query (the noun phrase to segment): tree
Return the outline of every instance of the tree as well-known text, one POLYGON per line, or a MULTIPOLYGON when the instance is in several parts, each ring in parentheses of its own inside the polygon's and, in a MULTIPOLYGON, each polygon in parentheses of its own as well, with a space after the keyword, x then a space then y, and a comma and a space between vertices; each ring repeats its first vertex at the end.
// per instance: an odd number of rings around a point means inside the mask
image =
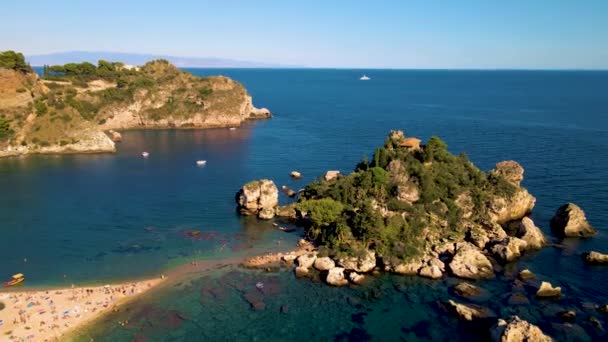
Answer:
POLYGON ((308 214, 313 224, 318 227, 329 226, 337 222, 344 208, 342 203, 336 201, 330 198, 324 198, 317 200, 308 200, 301 202, 296 205, 297 209, 308 214))
POLYGON ((27 63, 23 54, 14 51, 10 50, 6 51, 0 53, 0 68, 6 68, 25 73, 32 71, 31 67, 27 63))
POLYGON ((11 130, 9 121, 2 116, 0 116, 0 140, 3 140, 7 138, 12 134, 12 130, 11 130))

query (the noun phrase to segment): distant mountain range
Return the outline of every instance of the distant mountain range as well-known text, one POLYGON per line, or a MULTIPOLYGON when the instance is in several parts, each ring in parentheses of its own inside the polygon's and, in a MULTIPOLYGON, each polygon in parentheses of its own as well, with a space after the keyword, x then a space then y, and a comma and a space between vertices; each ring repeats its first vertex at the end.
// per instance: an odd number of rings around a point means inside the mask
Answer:
POLYGON ((72 62, 82 62, 86 61, 95 64, 101 59, 109 61, 120 62, 131 65, 141 65, 151 60, 158 59, 164 59, 168 60, 173 64, 180 67, 219 68, 276 68, 297 67, 292 65, 286 65, 258 62, 216 58, 181 57, 165 55, 143 54, 113 52, 99 51, 71 51, 46 54, 26 56, 27 61, 33 66, 54 65, 61 65, 72 62))

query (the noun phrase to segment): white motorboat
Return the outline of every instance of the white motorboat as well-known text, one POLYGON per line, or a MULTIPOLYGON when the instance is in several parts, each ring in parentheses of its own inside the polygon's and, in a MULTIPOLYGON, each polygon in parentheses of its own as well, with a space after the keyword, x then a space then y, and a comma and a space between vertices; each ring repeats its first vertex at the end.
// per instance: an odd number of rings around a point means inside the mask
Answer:
POLYGON ((149 156, 149 153, 147 152, 142 152, 142 155, 144 158, 149 156))
POLYGON ((361 78, 360 76, 360 80, 366 81, 364 80, 370 80, 371 78, 365 75, 364 74, 361 78))
POLYGON ((201 166, 205 165, 207 161, 205 160, 198 160, 197 162, 196 160, 196 165, 201 166))

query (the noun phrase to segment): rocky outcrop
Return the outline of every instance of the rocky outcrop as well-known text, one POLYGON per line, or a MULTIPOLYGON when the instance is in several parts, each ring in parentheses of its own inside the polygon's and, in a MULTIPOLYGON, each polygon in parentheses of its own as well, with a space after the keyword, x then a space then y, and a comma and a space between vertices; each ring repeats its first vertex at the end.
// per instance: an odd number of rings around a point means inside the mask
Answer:
POLYGON ((375 252, 368 250, 366 250, 361 257, 354 257, 340 258, 337 262, 338 265, 343 267, 348 270, 364 273, 371 271, 376 265, 376 261, 375 252))
POLYGON ((458 316, 461 320, 472 321, 475 319, 481 319, 496 316, 494 312, 487 308, 476 305, 465 305, 449 299, 448 304, 451 308, 458 316))
POLYGON ((515 237, 508 237, 496 244, 491 248, 492 253, 503 262, 510 262, 520 257, 527 246, 526 241, 515 237))
POLYGON ((334 260, 329 257, 319 257, 314 260, 314 265, 313 263, 314 268, 320 271, 327 271, 335 267, 335 264, 334 260))
POLYGON ((262 219, 272 219, 275 215, 275 209, 278 204, 278 190, 275 184, 271 180, 265 179, 249 182, 240 189, 236 196, 236 200, 240 213, 244 215, 256 215, 262 219))
POLYGON ((449 268, 453 274, 459 277, 469 279, 489 279, 494 277, 494 273, 492 264, 486 256, 473 245, 466 243, 461 243, 458 248, 452 260, 449 264, 449 268))
POLYGON ((519 188, 511 197, 494 197, 490 203, 490 210, 489 214, 493 221, 499 224, 503 224, 513 220, 517 220, 522 218, 531 212, 536 202, 536 198, 530 194, 525 188, 519 188))
POLYGON ((284 185, 281 186, 281 191, 286 195, 289 197, 294 197, 296 196, 296 192, 288 187, 284 185))
POLYGON ((113 130, 109 130, 108 133, 110 137, 113 142, 121 142, 122 140, 122 135, 118 132, 113 130))
POLYGON ((291 219, 295 219, 297 218, 297 214, 295 208, 296 203, 290 203, 290 204, 282 206, 277 206, 275 210, 275 215, 279 217, 282 217, 291 219))
POLYGON ((545 237, 540 228, 536 226, 532 220, 528 217, 524 217, 521 221, 518 227, 517 232, 517 237, 525 241, 528 249, 539 249, 543 247, 547 244, 545 237))
POLYGON ((343 286, 348 285, 348 281, 345 277, 344 273, 345 269, 341 267, 335 267, 331 269, 330 269, 327 275, 326 282, 331 285, 336 286, 343 286))
POLYGON ((551 338, 543 333, 540 328, 524 320, 522 320, 517 316, 513 316, 507 321, 502 319, 498 320, 497 324, 492 327, 491 332, 491 340, 495 342, 552 342, 551 338))
POLYGON ((589 237, 594 235, 597 233, 593 227, 588 223, 584 212, 580 207, 573 203, 569 203, 559 207, 551 220, 551 227, 557 234, 563 237, 589 237))
POLYGON ((364 283, 366 279, 366 276, 361 274, 359 274, 356 272, 350 272, 348 278, 349 276, 349 280, 354 284, 360 285, 364 283))
POLYGON ((310 254, 306 254, 300 255, 297 259, 298 265, 301 267, 308 268, 312 267, 317 257, 316 258, 316 253, 308 253, 310 254))
POLYGON ((495 169, 490 172, 492 173, 501 176, 509 182, 517 186, 519 186, 524 177, 524 169, 520 164, 512 160, 504 161, 497 163, 495 169))
POLYGON ((410 203, 413 203, 419 200, 420 196, 420 192, 415 184, 411 182, 407 182, 397 186, 397 198, 402 201, 410 203))
POLYGON ((429 265, 422 267, 419 271, 419 275, 423 277, 434 279, 438 279, 442 277, 443 275, 442 271, 440 269, 437 265, 429 265))
POLYGON ((591 251, 584 254, 584 259, 587 263, 594 264, 608 264, 608 254, 605 254, 593 251, 591 251))
POLYGON ((325 180, 328 181, 335 179, 340 175, 340 171, 334 170, 329 170, 331 171, 327 171, 324 177, 325 180))
POLYGON ((548 282, 543 281, 540 287, 536 293, 536 296, 539 297, 549 298, 554 297, 560 297, 561 295, 561 287, 554 287, 548 282))
POLYGON ((425 265, 419 260, 415 260, 403 263, 399 263, 395 265, 389 263, 385 263, 384 270, 392 272, 397 274, 406 275, 417 275, 419 270, 425 265))

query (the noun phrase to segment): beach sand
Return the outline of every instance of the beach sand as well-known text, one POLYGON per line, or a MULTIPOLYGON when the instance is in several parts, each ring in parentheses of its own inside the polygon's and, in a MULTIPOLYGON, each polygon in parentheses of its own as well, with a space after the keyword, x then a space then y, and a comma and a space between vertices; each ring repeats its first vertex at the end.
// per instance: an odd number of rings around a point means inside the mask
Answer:
POLYGON ((31 290, 16 291, 10 290, 0 290, 0 303, 4 304, 4 308, 0 312, 0 341, 60 341, 65 334, 106 313, 118 310, 120 306, 129 300, 153 288, 163 281, 159 278, 142 281, 128 282, 120 284, 100 286, 78 287, 59 289, 31 290))

